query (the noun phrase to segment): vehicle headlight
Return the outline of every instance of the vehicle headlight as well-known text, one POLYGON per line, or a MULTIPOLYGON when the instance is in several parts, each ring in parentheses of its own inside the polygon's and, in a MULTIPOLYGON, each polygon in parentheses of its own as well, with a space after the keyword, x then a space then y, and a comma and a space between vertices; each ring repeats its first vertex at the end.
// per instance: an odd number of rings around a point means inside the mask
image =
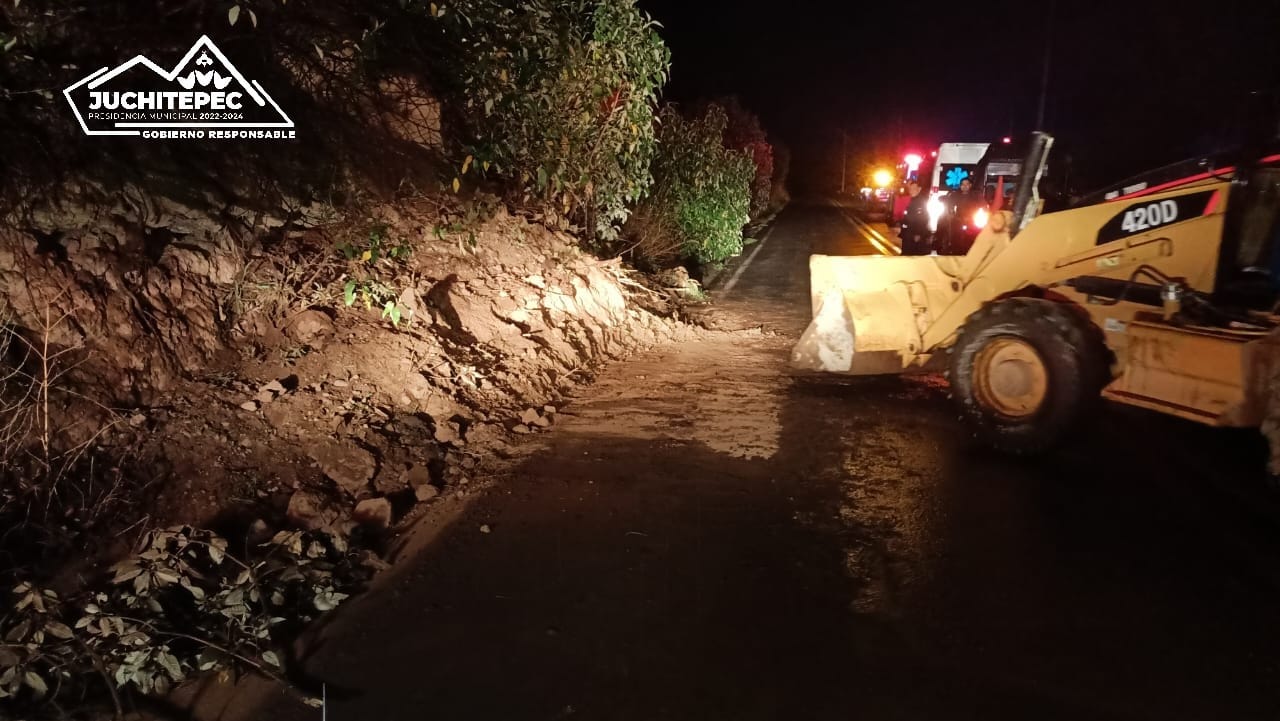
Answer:
POLYGON ((989 211, 985 208, 978 208, 973 215, 973 227, 980 230, 985 228, 990 218, 989 211))
POLYGON ((945 205, 938 194, 933 194, 927 202, 926 207, 930 223, 930 230, 936 232, 939 221, 945 211, 945 205))

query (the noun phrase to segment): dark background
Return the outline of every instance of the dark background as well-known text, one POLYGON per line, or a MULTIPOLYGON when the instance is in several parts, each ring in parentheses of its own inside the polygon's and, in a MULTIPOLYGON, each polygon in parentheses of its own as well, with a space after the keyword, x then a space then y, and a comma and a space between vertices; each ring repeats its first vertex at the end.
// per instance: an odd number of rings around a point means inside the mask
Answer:
POLYGON ((856 166, 896 159, 905 149, 928 149, 946 141, 983 141, 1034 130, 1046 43, 1051 41, 1052 59, 1045 127, 1058 137, 1058 158, 1072 157, 1073 183, 1080 191, 1208 150, 1225 143, 1241 112, 1246 91, 1277 87, 1280 52, 1274 38, 1280 31, 1280 3, 1257 0, 1182 2, 1151 0, 1058 0, 1054 9, 1048 1, 936 2, 765 2, 761 0, 641 0, 641 6, 663 25, 662 33, 673 52, 673 75, 667 98, 680 102, 734 93, 759 114, 772 136, 790 145, 796 155, 792 183, 800 190, 826 190, 838 184, 842 129, 848 133, 851 162, 856 166))

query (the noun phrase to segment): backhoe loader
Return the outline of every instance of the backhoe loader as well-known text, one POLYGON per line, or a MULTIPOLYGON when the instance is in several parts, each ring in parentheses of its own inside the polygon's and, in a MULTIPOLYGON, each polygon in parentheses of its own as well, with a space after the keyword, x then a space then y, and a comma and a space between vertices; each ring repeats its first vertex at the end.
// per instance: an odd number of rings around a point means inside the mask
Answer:
POLYGON ((1168 172, 1120 185, 1081 206, 1042 215, 1037 189, 1053 144, 1051 135, 1035 133, 1012 208, 995 213, 966 255, 955 257, 840 257, 817 255, 810 258, 813 320, 792 353, 792 363, 798 369, 860 375, 945 371, 964 416, 981 439, 1002 450, 1024 454, 1046 450, 1068 435, 1100 397, 1218 426, 1259 426, 1271 393, 1273 358, 1280 357, 1279 318, 1273 315, 1279 282, 1280 166, 1274 123, 1268 131, 1229 156, 1202 159, 1193 170, 1170 180, 1168 172))

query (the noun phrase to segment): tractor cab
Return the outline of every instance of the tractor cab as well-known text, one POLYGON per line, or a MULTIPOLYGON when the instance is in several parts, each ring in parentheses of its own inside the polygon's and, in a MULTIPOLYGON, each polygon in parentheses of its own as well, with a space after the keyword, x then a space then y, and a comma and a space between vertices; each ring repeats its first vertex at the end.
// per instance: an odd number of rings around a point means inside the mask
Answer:
POLYGON ((1214 294, 1215 302, 1255 311, 1274 312, 1280 294, 1280 154, 1272 154, 1245 171, 1246 177, 1240 179, 1232 188, 1232 203, 1228 213, 1214 294))
POLYGON ((992 211, 1010 207, 1022 175, 1023 165, 1028 150, 1026 142, 1014 142, 1009 138, 1005 138, 1003 142, 991 145, 980 161, 974 175, 974 184, 981 190, 992 211))
POLYGON ((1280 97, 1275 93, 1260 93, 1252 96, 1233 182, 1218 265, 1214 298, 1216 302, 1240 306, 1257 311, 1275 312, 1280 294, 1280 97))
POLYGON ((1274 93, 1255 96, 1235 149, 1190 158, 1136 175, 1078 198, 1070 206, 1074 208, 1108 205, 1127 207, 1120 231, 1156 229, 1185 219, 1188 211, 1207 214, 1226 209, 1211 287, 1200 288, 1216 305, 1243 311, 1274 311, 1280 298, 1280 118, 1274 93), (1195 194, 1177 202, 1148 203, 1148 199, 1184 188, 1229 181, 1227 192, 1195 194), (1203 199, 1203 210, 1196 204, 1203 199))

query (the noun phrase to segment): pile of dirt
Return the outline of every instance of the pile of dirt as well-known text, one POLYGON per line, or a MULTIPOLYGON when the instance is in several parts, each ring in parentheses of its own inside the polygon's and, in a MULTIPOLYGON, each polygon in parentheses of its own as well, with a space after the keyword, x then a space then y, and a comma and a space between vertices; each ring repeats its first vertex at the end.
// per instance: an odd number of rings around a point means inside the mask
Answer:
POLYGON ((425 203, 382 207, 373 212, 379 234, 412 251, 377 279, 394 292, 398 324, 377 303, 344 302, 343 288, 360 262, 346 263, 335 248, 365 223, 309 228, 293 225, 278 243, 245 253, 207 220, 157 250, 155 258, 121 258, 118 246, 101 241, 114 226, 96 217, 90 243, 62 229, 57 252, 45 252, 40 232, 4 235, 2 287, 11 312, 34 328, 49 304, 75 321, 58 326, 54 346, 82 348, 75 390, 107 405, 130 404, 123 423, 96 438, 102 444, 134 445, 134 463, 157 478, 153 521, 214 526, 263 518, 267 524, 348 530, 359 524, 385 528, 445 492, 455 492, 492 471, 520 437, 553 427, 567 391, 588 379, 601 362, 701 332, 675 318, 677 307, 635 281, 617 262, 601 261, 581 251, 574 237, 499 211, 492 218, 443 232, 440 209, 425 203), (260 303, 243 315, 227 317, 228 299, 281 288, 281 270, 318 279, 295 287, 281 304, 260 303))
POLYGON ((0 225, 0 305, 7 321, 23 328, 55 348, 77 354, 69 382, 78 390, 115 407, 145 406, 155 402, 184 378, 220 362, 235 360, 230 351, 235 330, 227 315, 236 289, 241 288, 252 254, 266 251, 257 242, 286 227, 308 228, 322 216, 311 207, 291 218, 254 213, 241 206, 177 198, 130 185, 116 192, 86 184, 71 184, 52 200, 0 225))

